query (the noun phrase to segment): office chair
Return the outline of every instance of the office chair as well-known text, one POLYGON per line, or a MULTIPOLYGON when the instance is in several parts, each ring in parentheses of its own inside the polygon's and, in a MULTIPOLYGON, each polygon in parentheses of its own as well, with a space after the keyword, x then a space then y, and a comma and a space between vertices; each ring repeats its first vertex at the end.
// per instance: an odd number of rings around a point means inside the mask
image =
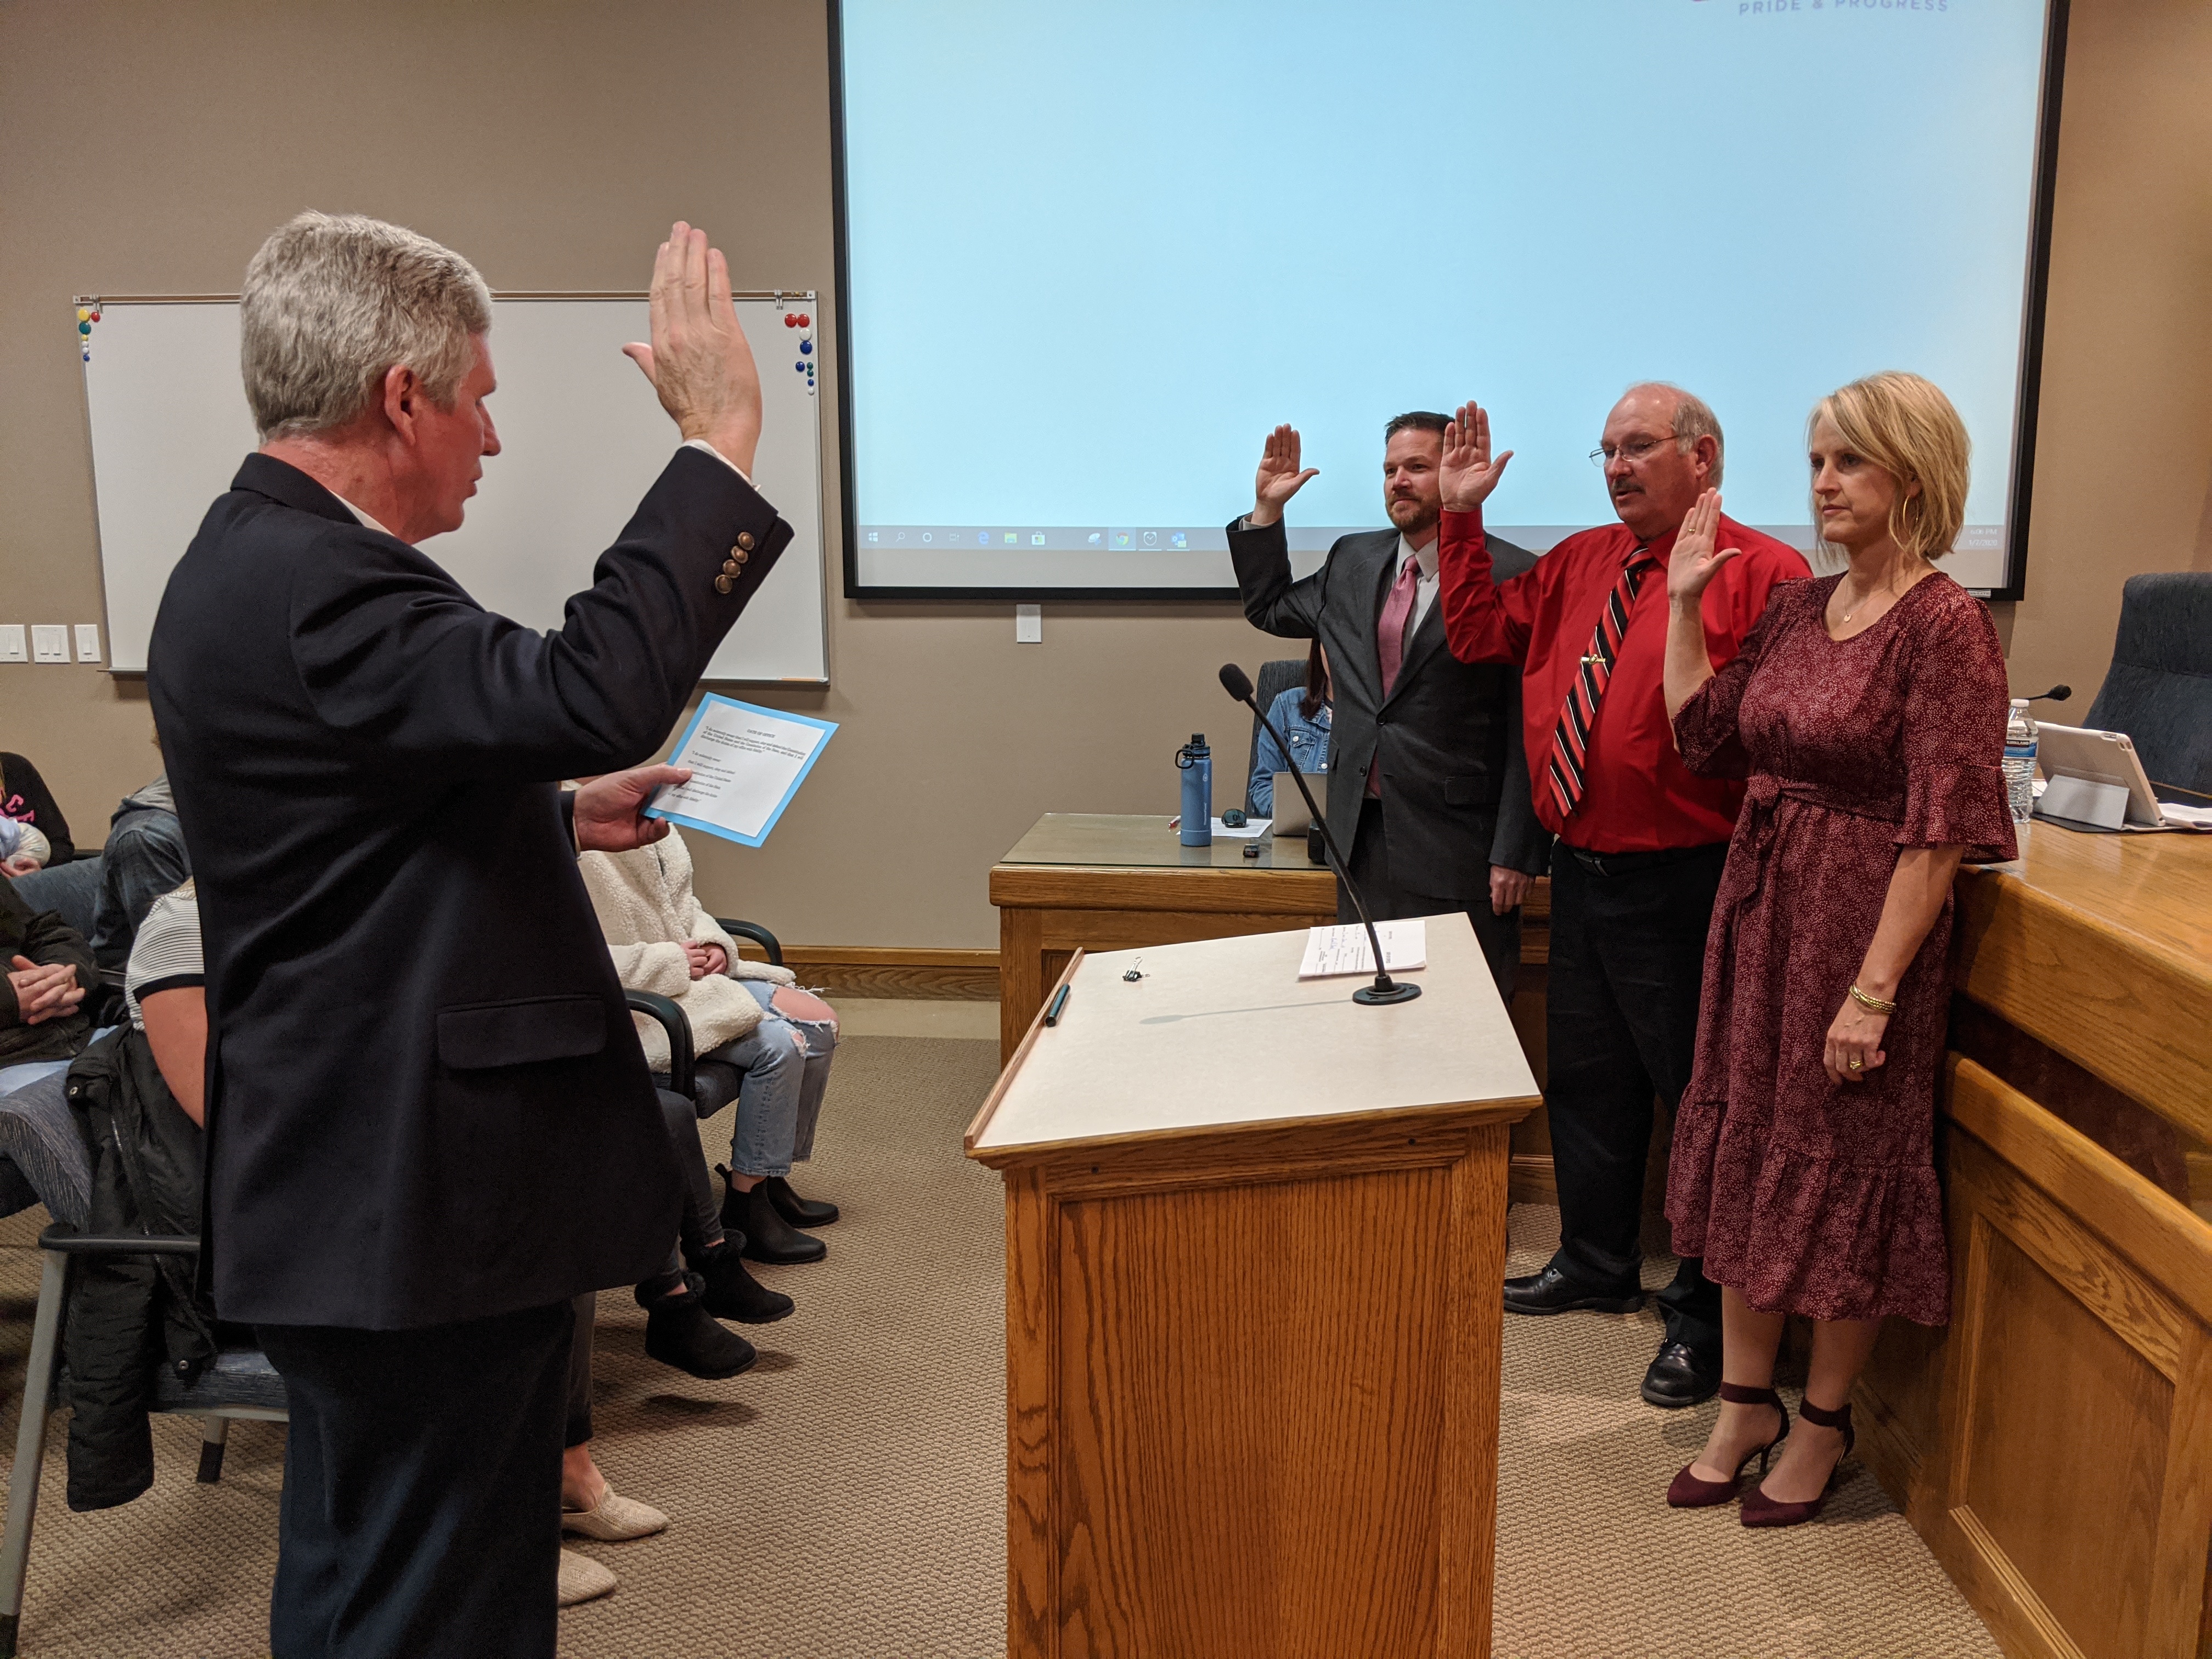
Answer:
POLYGON ((2212 795, 2212 572, 2141 574, 2125 581, 2112 665, 2083 721, 2088 728, 2127 733, 2151 781, 2201 797, 2212 795))
MULTIPOLYGON (((199 1238, 167 1236, 97 1237, 82 1234, 64 1223, 46 1227, 39 1238, 44 1261, 14 1463, 9 1483, 4 1530, 0 1530, 0 1659, 14 1659, 18 1651, 19 1624, 49 1415, 65 1396, 60 1354, 72 1267, 78 1257, 173 1255, 197 1258, 199 1238)), ((211 1363, 188 1382, 157 1358, 149 1358, 155 1380, 152 1413, 198 1416, 204 1425, 198 1481, 211 1484, 219 1481, 230 1422, 240 1419, 287 1422, 289 1407, 281 1378, 264 1352, 249 1345, 224 1343, 211 1363)))
MULTIPOLYGON (((681 1097, 690 1098, 701 1121, 713 1116, 733 1097, 697 1075, 691 1030, 680 1006, 675 1000, 655 993, 625 991, 630 1011, 651 1018, 662 1026, 670 1047, 671 1064, 666 1087, 681 1097)), ((784 966, 780 943, 773 933, 761 925, 726 918, 715 918, 716 925, 733 939, 748 939, 761 945, 771 965, 784 966)))

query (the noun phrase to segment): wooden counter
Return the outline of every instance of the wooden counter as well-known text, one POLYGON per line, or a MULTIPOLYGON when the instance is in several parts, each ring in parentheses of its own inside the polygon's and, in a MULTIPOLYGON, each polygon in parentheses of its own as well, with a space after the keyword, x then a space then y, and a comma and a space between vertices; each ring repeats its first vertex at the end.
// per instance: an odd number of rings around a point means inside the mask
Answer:
POLYGON ((2203 1145, 2212 1128, 2212 837, 2092 836, 2037 823, 2023 865, 1961 872, 1952 1040, 1939 1139, 1953 1259, 1953 1322, 1942 1331, 1891 1322, 1858 1394, 1863 1454, 2008 1651, 2016 1656, 2197 1659, 2208 1650, 2207 1559, 2212 1546, 2212 1162, 2203 1145))

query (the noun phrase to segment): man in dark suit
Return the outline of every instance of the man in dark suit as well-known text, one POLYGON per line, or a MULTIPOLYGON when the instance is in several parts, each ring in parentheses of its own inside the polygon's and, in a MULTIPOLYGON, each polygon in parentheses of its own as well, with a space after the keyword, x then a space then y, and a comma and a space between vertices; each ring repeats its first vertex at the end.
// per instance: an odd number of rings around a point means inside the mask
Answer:
MULTIPOLYGON (((1467 911, 1503 996, 1510 999, 1519 957, 1520 906, 1535 875, 1547 867, 1550 839, 1534 815, 1522 747, 1519 686, 1513 673, 1457 662, 1447 649, 1437 595, 1438 469, 1446 417, 1419 411, 1394 418, 1385 428, 1384 500, 1394 529, 1341 537, 1316 574, 1293 580, 1282 518, 1285 504, 1318 470, 1301 468, 1300 436, 1286 425, 1269 434, 1258 470, 1254 511, 1229 526, 1230 549, 1248 619, 1271 635, 1322 640, 1334 703, 1325 811, 1350 871, 1376 920, 1467 911)), ((1525 550, 1492 537, 1492 556, 1516 573, 1534 562, 1525 550)), ((1357 920, 1340 884, 1340 920, 1357 920)))
POLYGON ((292 1411, 271 1628, 275 1659, 550 1658, 555 1649, 561 1461, 573 1296, 657 1273, 677 1228, 680 1178, 623 994, 574 861, 578 849, 640 846, 666 831, 637 815, 653 787, 689 775, 638 765, 665 739, 713 653, 792 535, 746 478, 761 426, 759 386, 719 252, 680 222, 658 254, 650 344, 630 347, 686 439, 554 633, 542 635, 485 611, 414 544, 455 526, 497 440, 489 411, 490 295, 467 261, 413 233, 372 220, 304 214, 273 234, 249 266, 241 304, 242 364, 263 446, 213 506, 167 587, 150 645, 149 690, 199 890, 208 1015, 206 1256, 219 1315, 252 1324, 286 1382, 292 1411), (566 797, 561 778, 615 774, 566 797))

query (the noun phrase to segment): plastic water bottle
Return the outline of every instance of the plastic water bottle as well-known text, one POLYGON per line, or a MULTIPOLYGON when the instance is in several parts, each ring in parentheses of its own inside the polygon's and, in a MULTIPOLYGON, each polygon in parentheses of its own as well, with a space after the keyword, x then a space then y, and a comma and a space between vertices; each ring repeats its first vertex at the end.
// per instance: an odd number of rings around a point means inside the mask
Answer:
POLYGON ((1176 754, 1181 777, 1181 818, 1179 837, 1182 845, 1188 847, 1208 847, 1212 842, 1211 757, 1204 735, 1199 732, 1176 754))
POLYGON ((2009 808, 2016 838, 2024 850, 2028 834, 2034 800, 2033 783, 2037 764, 2038 740, 2036 726, 2029 714, 2029 699, 2011 699, 2002 763, 2009 808))

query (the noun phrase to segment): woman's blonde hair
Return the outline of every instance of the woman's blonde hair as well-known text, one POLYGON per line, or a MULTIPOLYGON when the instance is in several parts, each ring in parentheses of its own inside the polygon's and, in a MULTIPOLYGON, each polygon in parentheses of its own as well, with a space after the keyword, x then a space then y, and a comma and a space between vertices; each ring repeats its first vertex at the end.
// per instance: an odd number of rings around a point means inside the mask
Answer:
POLYGON ((1904 371, 1885 371, 1855 380, 1820 400, 1808 421, 1808 433, 1824 416, 1833 422, 1847 446, 1893 476, 1899 486, 1888 523, 1891 535, 1905 550, 1932 561, 1951 551, 1962 526, 1969 483, 1971 443, 1963 422, 1946 394, 1929 380, 1904 371))

